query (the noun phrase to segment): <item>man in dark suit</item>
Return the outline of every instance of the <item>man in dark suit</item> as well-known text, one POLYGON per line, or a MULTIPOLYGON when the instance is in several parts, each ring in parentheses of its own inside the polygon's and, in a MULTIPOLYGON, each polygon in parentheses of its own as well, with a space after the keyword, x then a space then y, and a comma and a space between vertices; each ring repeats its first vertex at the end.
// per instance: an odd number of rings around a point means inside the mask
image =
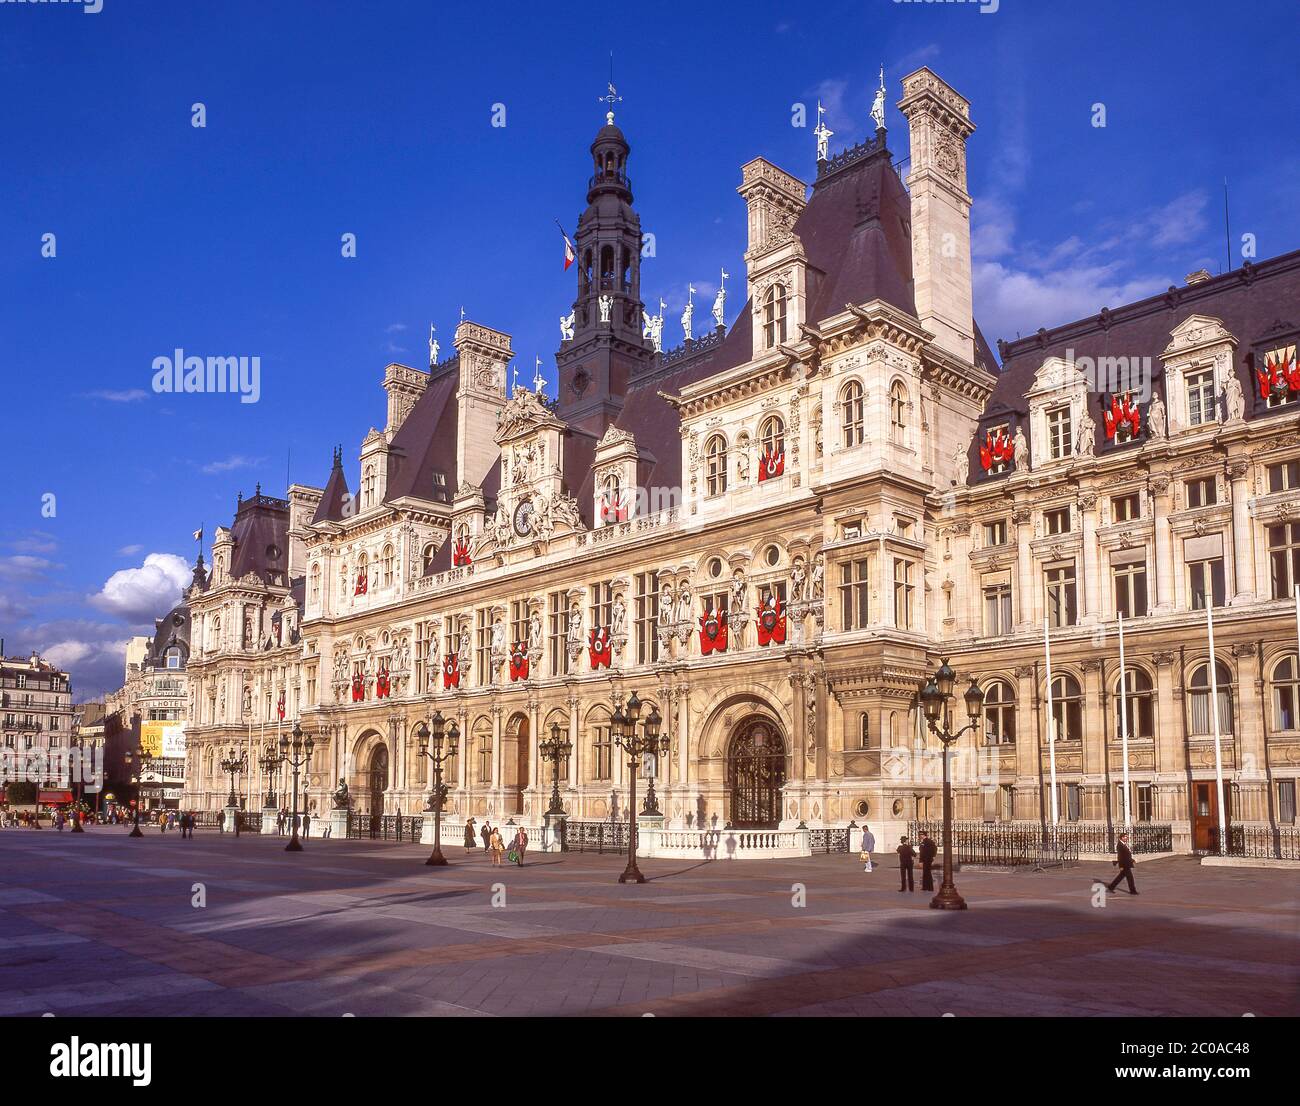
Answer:
POLYGON ((900 845, 896 850, 899 857, 900 871, 900 892, 914 892, 914 878, 913 874, 914 860, 916 855, 915 851, 909 842, 907 836, 902 836, 900 845))
POLYGON ((930 891, 934 890, 932 871, 932 866, 937 854, 937 847, 928 833, 923 833, 919 851, 919 858, 922 868, 922 890, 930 891))
POLYGON ((1128 892, 1132 895, 1139 894, 1135 886, 1133 875, 1134 860, 1128 844, 1128 837, 1127 833, 1121 833, 1118 838, 1117 857, 1113 864, 1118 866, 1119 872, 1113 881, 1107 885, 1108 892, 1114 892, 1121 879, 1127 880, 1128 892))

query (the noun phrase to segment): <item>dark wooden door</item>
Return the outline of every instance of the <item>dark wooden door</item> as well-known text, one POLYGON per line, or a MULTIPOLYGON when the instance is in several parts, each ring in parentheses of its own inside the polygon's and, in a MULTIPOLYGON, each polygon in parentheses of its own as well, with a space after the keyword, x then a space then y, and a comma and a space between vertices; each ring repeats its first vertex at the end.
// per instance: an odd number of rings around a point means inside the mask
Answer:
MULTIPOLYGON (((1205 781, 1194 781, 1191 785, 1191 818, 1193 845, 1194 851, 1218 853, 1219 822, 1217 786, 1215 780, 1205 781)), ((1225 825, 1231 827, 1231 787, 1225 782, 1224 791, 1225 825)))

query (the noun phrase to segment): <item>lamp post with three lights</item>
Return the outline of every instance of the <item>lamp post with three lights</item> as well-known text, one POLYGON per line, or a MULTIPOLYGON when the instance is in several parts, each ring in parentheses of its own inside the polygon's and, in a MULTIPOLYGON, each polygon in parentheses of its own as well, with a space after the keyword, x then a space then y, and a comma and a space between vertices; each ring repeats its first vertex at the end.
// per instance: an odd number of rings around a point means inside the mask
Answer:
POLYGON ((459 729, 456 722, 452 720, 449 729, 441 712, 436 711, 428 723, 420 722, 415 731, 418 743, 418 753, 433 763, 433 787, 426 808, 434 812, 434 848, 425 864, 429 866, 447 866, 448 862, 440 850, 440 820, 448 789, 443 782, 443 762, 456 756, 458 751, 459 729))
POLYGON ((970 723, 954 732, 947 717, 948 703, 953 694, 957 674, 945 658, 920 693, 922 708, 929 730, 941 740, 943 747, 943 879, 941 887, 929 904, 932 909, 967 910, 967 904, 957 891, 953 882, 952 853, 952 801, 949 747, 967 732, 977 729, 981 718, 984 696, 973 677, 963 697, 970 723))
POLYGON ((279 741, 278 754, 272 754, 274 744, 268 744, 266 762, 270 765, 278 766, 286 763, 292 768, 292 798, 291 819, 292 833, 291 838, 284 851, 304 851, 298 835, 298 818, 297 811, 299 770, 310 762, 315 743, 309 735, 305 739, 299 722, 295 722, 292 732, 292 741, 289 735, 282 735, 279 741))
POLYGON ((611 721, 612 739, 628 755, 629 771, 629 802, 628 863, 618 882, 647 882, 636 864, 637 832, 636 787, 637 770, 645 754, 655 756, 668 751, 668 739, 660 735, 662 719, 656 706, 643 722, 639 722, 642 702, 634 691, 629 697, 625 706, 618 706, 611 721))

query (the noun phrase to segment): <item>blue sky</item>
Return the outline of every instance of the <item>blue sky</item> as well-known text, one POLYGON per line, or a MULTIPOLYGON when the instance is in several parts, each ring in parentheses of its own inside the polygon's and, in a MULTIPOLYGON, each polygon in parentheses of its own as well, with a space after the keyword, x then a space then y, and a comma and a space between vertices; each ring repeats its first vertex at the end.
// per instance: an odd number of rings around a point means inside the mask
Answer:
POLYGON ((549 377, 573 282, 561 272, 557 217, 571 230, 580 211, 612 48, 638 209, 658 248, 643 270, 643 292, 669 302, 668 342, 675 343, 688 280, 710 297, 720 268, 742 274, 745 226, 738 167, 759 154, 807 180, 815 173, 812 130, 791 127, 792 103, 827 104, 833 149, 864 138, 878 65, 886 67, 891 148, 906 157, 906 130, 895 108, 901 75, 925 63, 970 99, 977 130, 970 143, 977 316, 991 342, 1161 291, 1197 267, 1224 268, 1223 177, 1230 179, 1233 236, 1255 234, 1260 259, 1300 247, 1300 188, 1294 48, 1300 23, 1294 2, 1068 3, 1002 0, 994 13, 971 3, 754 3, 744 6, 453 5, 423 2, 106 0, 97 15, 68 4, 0 4, 0 151, 0 362, 6 479, 0 483, 0 633, 10 654, 37 647, 71 668, 78 699, 119 684, 123 644, 175 601, 194 528, 229 523, 237 491, 283 494, 286 480, 323 484, 333 444, 343 442, 353 485, 360 438, 384 417, 382 369, 391 359, 423 367, 430 321, 448 352, 461 305, 471 318, 513 334, 521 380, 541 355, 549 377), (224 395, 153 394, 153 359, 179 347, 192 354, 260 357, 260 402, 224 395), (342 234, 357 235, 357 257, 341 257, 342 234), (191 126, 193 103, 206 105, 207 127, 191 126), (496 103, 506 105, 506 127, 490 126, 496 103), (41 257, 45 234, 55 234, 56 257, 41 257), (1093 127, 1095 103, 1106 105, 1106 127, 1093 127))

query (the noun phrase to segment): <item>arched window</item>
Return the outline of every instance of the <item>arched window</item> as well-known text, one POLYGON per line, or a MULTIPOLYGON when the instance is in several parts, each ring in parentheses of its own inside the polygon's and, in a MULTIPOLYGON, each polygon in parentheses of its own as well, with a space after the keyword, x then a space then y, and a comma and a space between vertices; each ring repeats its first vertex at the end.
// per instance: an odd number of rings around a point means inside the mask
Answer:
POLYGON ((706 483, 707 495, 711 497, 722 495, 727 490, 727 451, 725 439, 720 435, 713 435, 706 444, 706 483))
POLYGON ((1273 730, 1278 731, 1300 730, 1300 673, 1297 669, 1296 656, 1287 656, 1278 661, 1272 670, 1273 700, 1273 730))
POLYGON ((864 397, 863 388, 860 382, 853 380, 847 383, 841 391, 840 402, 842 437, 844 446, 849 448, 861 445, 864 440, 864 397))
POLYGON ((182 660, 182 653, 179 646, 171 646, 166 650, 165 657, 165 664, 168 669, 180 669, 182 660))
POLYGON ((626 512, 620 519, 620 511, 623 510, 621 481, 617 473, 610 472, 605 478, 602 485, 601 517, 600 522, 604 525, 610 525, 626 519, 626 512))
POLYGON ((221 645, 221 621, 220 617, 215 617, 212 622, 211 626, 210 649, 216 651, 220 649, 221 645))
POLYGON ((613 290, 615 274, 615 253, 612 246, 607 245, 601 248, 600 261, 600 277, 602 290, 613 290))
POLYGON ((782 419, 778 416, 773 415, 766 418, 760 426, 759 436, 760 458, 780 456, 784 450, 784 425, 782 419))
POLYGON ((890 390, 890 428, 891 440, 898 444, 906 444, 906 436, 908 420, 908 408, 909 404, 907 389, 901 381, 895 381, 890 390))
MULTIPOLYGON (((1209 735, 1213 733, 1213 719, 1211 705, 1209 668, 1207 663, 1202 663, 1193 672, 1188 684, 1190 734, 1195 735, 1209 735)), ((1216 662, 1215 674, 1218 696, 1218 728, 1221 735, 1233 733, 1232 706, 1232 674, 1224 662, 1216 662)))
POLYGON ((425 577, 433 574, 437 550, 437 545, 433 543, 429 543, 424 546, 422 553, 422 572, 425 577))
POLYGON ((376 470, 373 463, 366 466, 363 476, 362 491, 363 507, 369 507, 374 504, 377 481, 376 470))
POLYGON ((361 553, 358 558, 356 575, 358 588, 356 590, 358 594, 362 593, 363 588, 367 590, 369 586, 368 571, 369 564, 367 554, 361 553))
MULTIPOLYGON (((1124 701, 1127 714, 1128 737, 1147 738, 1153 737, 1153 684, 1148 674, 1140 669, 1128 668, 1124 676, 1125 694, 1124 701)), ((1113 688, 1115 696, 1114 715, 1116 738, 1120 737, 1122 732, 1120 711, 1119 682, 1117 678, 1113 688)))
POLYGON ((863 749, 870 748, 870 715, 866 712, 861 712, 859 719, 859 747, 863 749))
POLYGON ((476 768, 477 774, 477 782, 481 785, 492 785, 493 755, 492 723, 485 718, 480 718, 474 725, 474 733, 473 742, 477 760, 476 768))
POLYGON ((310 595, 310 601, 314 604, 318 604, 320 600, 321 571, 319 563, 313 565, 311 572, 310 595))
POLYGON ((985 691, 984 708, 984 733, 986 745, 1014 744, 1016 740, 1015 711, 1015 697, 1012 687, 1005 680, 994 680, 985 691))
POLYGON ((1081 740, 1083 735, 1082 714, 1082 696, 1079 682, 1071 674, 1061 674, 1054 677, 1052 684, 1053 706, 1053 739, 1057 741, 1081 740))
POLYGON ((775 284, 768 291, 763 302, 764 347, 770 349, 785 341, 787 336, 786 321, 787 308, 785 287, 780 284, 775 284))
POLYGON ((394 565, 395 559, 393 546, 385 544, 381 556, 381 568, 380 573, 383 587, 392 587, 394 576, 394 565))

